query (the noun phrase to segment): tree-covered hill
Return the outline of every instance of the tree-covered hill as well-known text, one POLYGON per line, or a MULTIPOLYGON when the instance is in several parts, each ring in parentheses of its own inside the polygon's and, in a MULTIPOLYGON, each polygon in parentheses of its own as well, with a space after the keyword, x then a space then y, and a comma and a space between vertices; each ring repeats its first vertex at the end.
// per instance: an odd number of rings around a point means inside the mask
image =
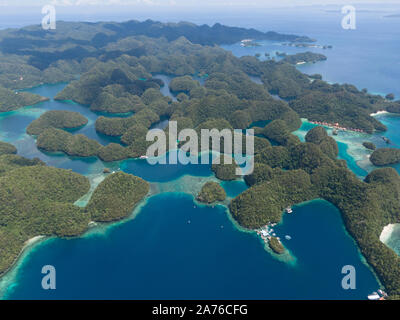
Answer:
POLYGON ((26 106, 30 106, 48 100, 48 98, 42 97, 38 95, 27 92, 20 92, 7 89, 0 86, 0 113, 3 112, 13 111, 26 106))
POLYGON ((29 239, 38 236, 50 236, 67 237, 78 236, 85 232, 91 219, 98 221, 107 221, 120 219, 131 213, 133 208, 147 193, 149 189, 148 183, 139 178, 123 173, 118 173, 108 176, 95 190, 87 207, 83 208, 74 205, 75 202, 89 191, 90 184, 87 178, 71 171, 47 166, 38 159, 27 159, 14 154, 2 154, 0 160, 0 275, 4 274, 12 265, 29 239))
POLYGON ((291 145, 284 145, 266 148, 255 157, 255 168, 253 173, 245 179, 250 188, 230 202, 230 210, 234 218, 243 226, 249 228, 258 228, 267 224, 279 222, 284 209, 295 204, 314 199, 324 199, 332 203, 340 209, 347 229, 357 242, 363 254, 375 270, 387 289, 392 294, 400 294, 400 258, 396 253, 381 242, 379 237, 384 226, 390 223, 400 223, 400 177, 394 169, 388 168, 373 171, 364 181, 360 181, 341 161, 333 159, 333 153, 322 152, 320 148, 328 137, 321 126, 311 130, 307 135, 308 142, 291 145))
POLYGON ((26 130, 28 134, 33 135, 38 135, 46 129, 50 128, 67 129, 72 129, 81 127, 87 124, 88 120, 84 116, 77 112, 57 110, 52 110, 44 113, 37 119, 30 123, 26 130))
POLYGON ((104 180, 99 185, 94 192, 86 208, 87 211, 93 221, 105 222, 119 220, 129 215, 133 210, 137 203, 145 197, 149 191, 149 184, 140 178, 122 172, 118 172, 110 175, 104 180))

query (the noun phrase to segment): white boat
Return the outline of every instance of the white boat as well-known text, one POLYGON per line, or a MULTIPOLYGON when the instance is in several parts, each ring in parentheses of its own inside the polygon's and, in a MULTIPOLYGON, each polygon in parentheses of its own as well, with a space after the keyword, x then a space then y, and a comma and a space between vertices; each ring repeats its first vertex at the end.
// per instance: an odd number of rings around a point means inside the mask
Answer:
POLYGON ((140 156, 140 159, 148 159, 148 156, 142 155, 144 156, 140 156))
POLYGON ((293 211, 292 208, 288 207, 287 209, 286 207, 286 213, 290 214, 294 212, 293 211))
POLYGON ((285 238, 287 240, 291 240, 291 237, 288 235, 286 235, 285 238))
POLYGON ((382 297, 386 297, 387 295, 387 293, 380 289, 378 290, 378 294, 382 296, 382 297))
POLYGON ((379 300, 380 298, 381 297, 377 294, 379 293, 373 292, 372 294, 368 295, 368 300, 379 300))

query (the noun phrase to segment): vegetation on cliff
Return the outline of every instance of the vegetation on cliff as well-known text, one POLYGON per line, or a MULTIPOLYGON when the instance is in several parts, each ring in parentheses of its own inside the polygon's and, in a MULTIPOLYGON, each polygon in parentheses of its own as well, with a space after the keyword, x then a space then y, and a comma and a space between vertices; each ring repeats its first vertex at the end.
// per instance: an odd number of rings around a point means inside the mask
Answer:
POLYGON ((128 149, 124 147, 119 144, 113 143, 111 143, 106 146, 102 147, 98 152, 98 156, 102 161, 109 162, 122 160, 128 158, 132 156, 132 154, 129 149, 128 149))
POLYGON ((38 135, 48 128, 68 129, 72 129, 81 127, 87 124, 88 120, 84 116, 77 112, 66 111, 56 110, 52 110, 44 113, 37 119, 30 123, 26 130, 27 133, 31 135, 38 135))
POLYGON ((218 160, 216 159, 214 164, 213 162, 212 166, 212 170, 218 179, 228 181, 237 179, 238 177, 236 174, 236 170, 238 166, 234 160, 229 156, 225 155, 221 155, 219 158, 219 162, 220 163, 216 163, 218 160))
POLYGON ((390 148, 382 148, 374 151, 370 157, 370 161, 376 166, 384 166, 399 163, 400 161, 400 149, 390 148))
POLYGON ((16 154, 17 152, 17 150, 15 146, 11 144, 1 141, 0 142, 0 157, 1 155, 10 154, 16 154))
POLYGON ((322 152, 329 156, 332 159, 336 159, 339 153, 338 145, 337 144, 335 140, 331 137, 329 137, 326 131, 323 127, 317 126, 310 130, 305 137, 306 142, 313 143, 319 146, 322 152))
POLYGON ((325 55, 311 52, 305 52, 303 53, 299 53, 291 55, 286 55, 283 59, 283 61, 288 63, 291 64, 296 64, 305 62, 306 63, 315 63, 315 62, 327 60, 327 58, 325 55))
POLYGON ((28 106, 34 105, 41 102, 48 100, 48 98, 42 97, 38 95, 27 92, 19 92, 12 90, 4 88, 0 86, 0 112, 6 112, 16 110, 23 107, 28 106))
POLYGON ((200 85, 198 81, 194 80, 189 76, 183 76, 181 77, 177 77, 172 80, 169 85, 171 91, 175 93, 184 93, 188 94, 192 90, 196 88, 200 85))
POLYGON ((285 251, 285 249, 280 241, 275 237, 271 237, 268 242, 269 247, 277 254, 283 254, 285 251))
POLYGON ((198 194, 196 199, 201 202, 203 202, 209 204, 219 201, 224 201, 226 197, 226 195, 225 191, 218 183, 214 182, 208 182, 203 185, 203 186, 199 194, 198 194))
POLYGON ((374 150, 372 151, 376 150, 376 145, 374 143, 370 142, 363 142, 363 146, 368 149, 370 150, 374 150))
POLYGON ((44 130, 38 137, 36 143, 38 148, 50 152, 63 152, 71 156, 88 157, 97 156, 98 153, 102 146, 96 141, 88 138, 84 135, 80 134, 75 135, 60 129, 50 128, 44 130))
POLYGON ((105 222, 119 220, 128 216, 133 210, 137 203, 145 197, 149 191, 149 184, 140 178, 121 172, 117 172, 106 177, 106 179, 101 182, 94 192, 86 208, 87 211, 93 221, 105 222))
POLYGON ((44 130, 38 137, 36 143, 39 149, 49 152, 63 152, 69 156, 86 157, 99 157, 102 161, 109 162, 121 160, 136 156, 132 150, 115 143, 111 143, 106 146, 102 146, 95 140, 89 138, 81 134, 74 135, 61 129, 50 128, 44 130))
POLYGON ((15 260, 19 254, 26 241, 33 237, 41 235, 48 236, 71 236, 78 235, 86 230, 89 221, 88 217, 81 208, 74 206, 73 203, 89 191, 89 182, 87 178, 67 170, 48 167, 38 160, 30 160, 14 155, 0 156, 0 209, 1 213, 0 220, 0 274, 5 272, 15 260))

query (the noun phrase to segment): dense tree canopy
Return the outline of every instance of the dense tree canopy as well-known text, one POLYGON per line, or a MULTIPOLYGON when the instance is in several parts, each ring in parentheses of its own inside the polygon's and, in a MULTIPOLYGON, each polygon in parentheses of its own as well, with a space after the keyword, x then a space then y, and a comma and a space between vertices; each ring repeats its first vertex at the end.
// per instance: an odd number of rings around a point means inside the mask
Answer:
POLYGON ((217 183, 215 182, 208 182, 203 185, 203 186, 199 194, 198 194, 196 199, 201 202, 203 202, 209 204, 219 201, 221 201, 225 200, 226 196, 225 190, 217 183))
POLYGON ((0 141, 0 156, 6 154, 16 154, 17 152, 17 151, 16 147, 11 144, 4 142, 0 141))
POLYGON ((119 220, 128 216, 133 210, 137 203, 145 197, 149 190, 149 184, 140 178, 121 172, 117 172, 106 177, 106 179, 101 182, 94 192, 87 206, 86 210, 94 221, 99 221, 103 222, 110 221, 119 220))
POLYGON ((28 134, 33 135, 38 135, 48 128, 71 129, 78 128, 87 124, 88 120, 84 116, 77 112, 66 111, 56 110, 52 110, 44 113, 37 119, 30 123, 26 130, 28 134))
POLYGON ((378 166, 382 166, 399 163, 400 161, 400 149, 388 148, 380 148, 382 149, 378 149, 373 152, 370 158, 370 160, 374 165, 378 166))

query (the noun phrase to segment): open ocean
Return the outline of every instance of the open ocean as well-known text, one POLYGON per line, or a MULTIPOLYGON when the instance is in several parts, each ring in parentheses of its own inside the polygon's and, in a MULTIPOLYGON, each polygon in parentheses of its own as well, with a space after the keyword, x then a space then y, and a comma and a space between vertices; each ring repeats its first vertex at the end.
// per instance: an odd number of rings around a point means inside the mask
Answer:
MULTIPOLYGON (((209 166, 151 166, 142 160, 129 160, 108 165, 142 177, 152 182, 154 188, 163 191, 148 198, 135 211, 134 218, 109 226, 104 226, 94 229, 81 238, 67 239, 48 239, 27 250, 13 270, 0 280, 0 297, 7 299, 266 299, 365 299, 368 294, 380 287, 372 271, 364 262, 354 241, 345 231, 340 213, 335 207, 324 201, 314 201, 295 207, 293 215, 285 215, 281 224, 274 229, 294 259, 282 262, 267 251, 259 238, 253 233, 246 232, 235 226, 224 206, 208 207, 195 204, 191 192, 202 179, 213 177, 209 166), (55 266, 57 271, 57 290, 41 290, 41 267, 49 264, 55 266), (341 286, 341 270, 344 265, 353 265, 357 270, 356 290, 343 290, 341 286), (286 240, 284 235, 290 235, 292 240, 286 240)), ((331 82, 350 83, 373 92, 385 94, 393 91, 399 98, 400 61, 397 56, 400 49, 400 19, 383 18, 384 12, 359 12, 357 30, 348 31, 341 28, 341 13, 314 9, 310 10, 287 11, 225 14, 217 17, 195 14, 179 17, 177 13, 158 20, 187 20, 199 23, 220 23, 310 36, 317 39, 319 44, 333 45, 331 50, 312 49, 328 56, 328 61, 298 67, 305 73, 321 73, 324 79, 331 82)), ((98 115, 78 104, 50 101, 35 106, 0 115, 0 139, 13 143, 19 148, 19 154, 30 157, 38 156, 51 165, 72 170, 87 175, 93 183, 102 177, 103 164, 96 159, 71 158, 64 155, 43 154, 36 149, 33 139, 25 134, 25 127, 46 110, 55 109, 79 111, 89 119, 89 124, 80 131, 103 144, 114 140, 97 134, 94 129, 94 121, 98 115)), ((379 135, 369 136, 350 133, 339 138, 340 156, 358 176, 363 177, 373 168, 367 163, 368 152, 360 147, 362 141, 371 140, 379 144, 382 140, 379 135)), ((223 47, 238 56, 259 53, 306 51, 282 46, 278 43, 266 42, 261 47, 243 48, 236 44, 223 47)), ((383 115, 379 117, 390 129, 384 135, 390 138, 396 146, 400 146, 400 116, 383 115)), ((29 91, 52 97, 66 85, 43 85, 29 91)), ((242 181, 221 184, 232 198, 247 188, 242 181)), ((306 121, 297 133, 300 137, 311 127, 306 121)), ((145 19, 132 13, 131 18, 145 19)), ((1 26, 11 26, 2 21, 1 26)))

